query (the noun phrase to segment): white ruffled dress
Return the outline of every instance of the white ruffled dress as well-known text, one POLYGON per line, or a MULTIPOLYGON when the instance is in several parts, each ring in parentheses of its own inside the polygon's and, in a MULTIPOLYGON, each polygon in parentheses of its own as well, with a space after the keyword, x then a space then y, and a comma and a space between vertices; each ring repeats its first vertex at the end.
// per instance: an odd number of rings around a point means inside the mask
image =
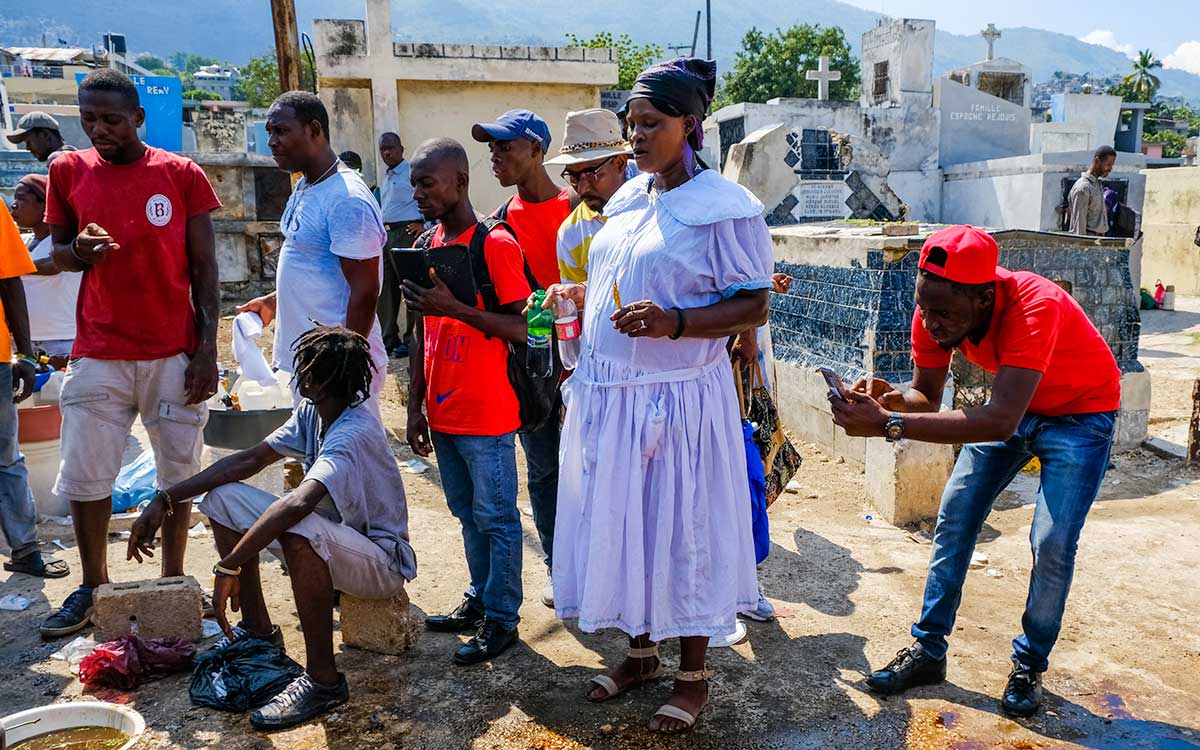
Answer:
POLYGON ((770 289, 774 254, 761 203, 749 191, 708 169, 675 190, 650 193, 650 174, 628 181, 606 205, 607 222, 592 242, 579 365, 563 387, 566 414, 561 443, 553 580, 557 616, 577 619, 584 632, 616 627, 630 635, 648 634, 656 641, 674 637, 723 635, 734 630, 737 612, 756 605, 757 589, 748 482, 739 411, 725 339, 630 338, 614 330, 609 317, 615 309, 611 288, 616 281, 624 305, 647 298, 667 309, 705 307, 744 289, 770 289))

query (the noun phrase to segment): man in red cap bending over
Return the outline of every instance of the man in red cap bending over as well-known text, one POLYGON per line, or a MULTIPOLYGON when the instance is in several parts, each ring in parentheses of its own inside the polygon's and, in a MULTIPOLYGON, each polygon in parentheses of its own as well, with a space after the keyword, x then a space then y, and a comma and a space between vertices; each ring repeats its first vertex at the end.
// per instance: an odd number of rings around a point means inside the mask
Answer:
POLYGON ((941 682, 946 676, 947 637, 953 630, 962 588, 977 536, 996 497, 1032 457, 1041 461, 1041 482, 1031 528, 1033 566, 1021 634, 1013 640, 1012 670, 1000 707, 1006 714, 1029 717, 1039 709, 1042 693, 1041 678, 1058 635, 1072 578, 1078 537, 1106 472, 1120 395, 1118 366, 1106 342, 1071 295, 1050 280, 1030 272, 1012 272, 997 266, 998 247, 992 236, 971 227, 956 226, 935 233, 925 243, 919 259, 912 330, 914 380, 904 392, 882 381, 860 382, 841 400, 831 397, 833 420, 849 435, 964 445, 943 494, 937 519, 921 617, 911 630, 917 642, 867 679, 868 687, 880 693, 898 693, 911 687, 941 682), (957 351, 995 376, 990 401, 982 406, 938 413, 952 352, 957 351))

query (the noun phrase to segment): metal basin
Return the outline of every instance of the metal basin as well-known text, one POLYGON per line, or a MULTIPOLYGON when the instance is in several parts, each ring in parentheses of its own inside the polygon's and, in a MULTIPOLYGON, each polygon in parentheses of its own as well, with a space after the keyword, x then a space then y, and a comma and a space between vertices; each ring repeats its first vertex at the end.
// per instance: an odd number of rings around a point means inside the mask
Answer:
POLYGON ((253 447, 285 423, 292 413, 290 408, 257 410, 230 410, 210 409, 208 420, 204 430, 204 443, 213 447, 234 450, 241 450, 253 447))
POLYGON ((88 727, 110 727, 129 735, 129 740, 118 750, 128 750, 136 744, 145 730, 145 722, 142 716, 128 707, 101 702, 70 702, 35 708, 0 718, 0 726, 16 728, 5 732, 5 742, 9 746, 36 736, 55 731, 88 727), (36 719, 36 723, 18 726, 36 719))

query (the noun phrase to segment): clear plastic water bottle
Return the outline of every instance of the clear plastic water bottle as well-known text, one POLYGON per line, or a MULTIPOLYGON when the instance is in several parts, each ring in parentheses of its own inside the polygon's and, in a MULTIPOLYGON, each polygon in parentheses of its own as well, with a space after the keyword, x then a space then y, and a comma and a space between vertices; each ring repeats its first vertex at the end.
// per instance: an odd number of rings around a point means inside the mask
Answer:
POLYGON ((527 370, 532 377, 549 377, 553 374, 552 329, 554 318, 552 312, 542 308, 546 292, 538 289, 535 293, 535 302, 527 317, 527 370))
POLYGON ((581 329, 576 306, 571 299, 560 294, 556 299, 553 308, 555 323, 555 332, 558 342, 559 353, 564 369, 571 370, 576 368, 581 345, 580 338, 581 329))

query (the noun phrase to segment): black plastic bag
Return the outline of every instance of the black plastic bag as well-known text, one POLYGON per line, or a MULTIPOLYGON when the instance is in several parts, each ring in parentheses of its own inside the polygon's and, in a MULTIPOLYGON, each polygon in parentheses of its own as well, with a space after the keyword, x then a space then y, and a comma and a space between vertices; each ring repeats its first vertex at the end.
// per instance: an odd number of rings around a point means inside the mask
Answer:
POLYGON ((259 639, 244 638, 217 652, 210 651, 197 655, 189 694, 193 704, 230 712, 244 712, 267 703, 303 673, 303 669, 277 646, 259 639))

